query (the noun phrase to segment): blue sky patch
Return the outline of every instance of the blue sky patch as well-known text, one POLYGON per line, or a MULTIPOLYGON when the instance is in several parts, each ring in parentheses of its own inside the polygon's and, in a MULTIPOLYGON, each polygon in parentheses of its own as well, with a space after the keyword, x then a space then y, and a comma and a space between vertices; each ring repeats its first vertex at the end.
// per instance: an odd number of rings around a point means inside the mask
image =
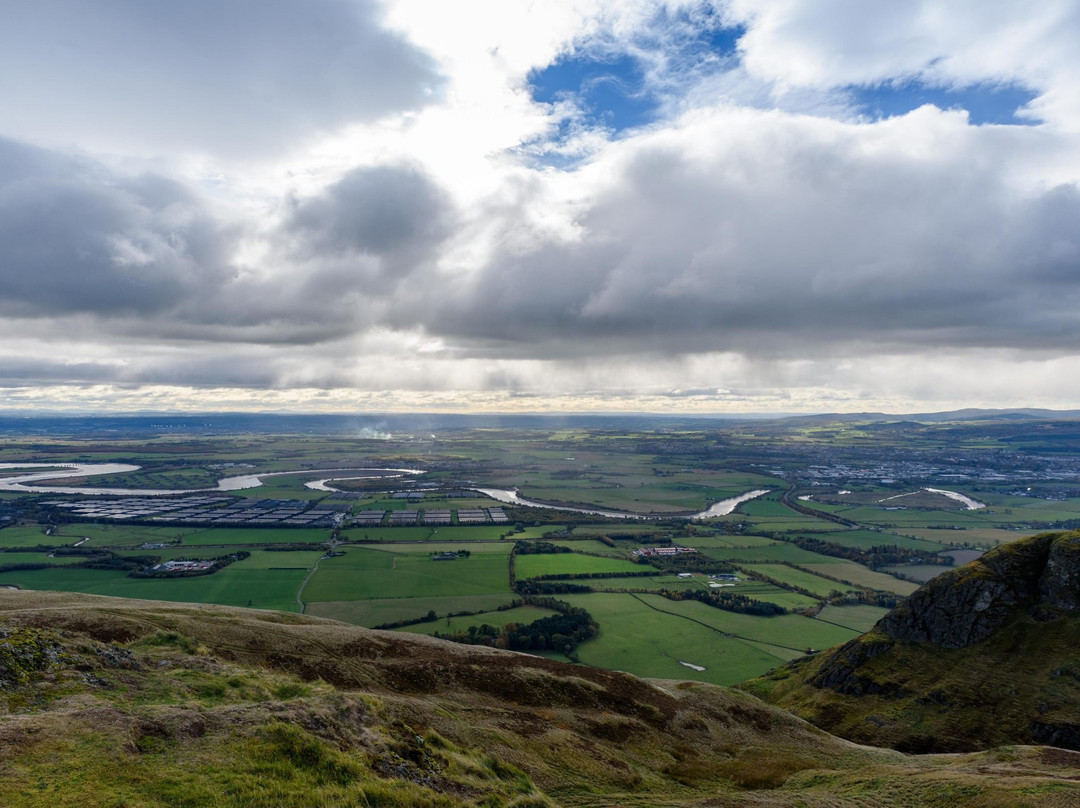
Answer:
POLYGON ((539 71, 534 71, 529 77, 533 98, 539 102, 550 103, 574 97, 593 123, 619 131, 649 122, 658 105, 657 99, 646 91, 643 68, 638 59, 628 53, 609 59, 586 56, 574 56, 563 58, 539 71))
POLYGON ((898 85, 886 85, 850 88, 855 102, 865 113, 876 120, 901 115, 926 104, 932 104, 942 109, 962 108, 968 111, 970 122, 975 125, 992 124, 1034 125, 1038 120, 1016 117, 1016 111, 1036 97, 1037 93, 1015 85, 997 85, 981 84, 958 89, 944 89, 914 81, 898 85))
POLYGON ((654 120, 664 98, 679 82, 679 78, 723 68, 733 63, 737 40, 746 32, 743 27, 724 27, 715 14, 691 16, 685 13, 672 15, 662 12, 653 20, 651 25, 635 39, 633 47, 621 52, 581 52, 564 56, 545 68, 530 72, 528 79, 533 99, 546 104, 569 98, 575 100, 585 116, 585 125, 608 128, 616 133, 649 123, 654 120), (647 70, 657 71, 654 77, 663 87, 650 86, 647 70))

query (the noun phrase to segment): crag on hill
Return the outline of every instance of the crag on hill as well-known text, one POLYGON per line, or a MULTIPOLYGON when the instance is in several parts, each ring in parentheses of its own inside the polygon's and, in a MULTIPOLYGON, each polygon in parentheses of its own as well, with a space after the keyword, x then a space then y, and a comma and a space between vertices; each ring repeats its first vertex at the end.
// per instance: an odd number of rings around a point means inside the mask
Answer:
POLYGON ((563 664, 538 657, 360 628, 299 615, 54 593, 2 591, 0 606, 0 806, 100 806, 397 806, 413 808, 541 808, 545 806, 805 806, 815 808, 879 806, 1080 805, 1080 754, 1042 747, 1004 749, 970 756, 918 757, 850 744, 740 692, 698 683, 641 680, 624 674, 563 664))
POLYGON ((1003 545, 968 564, 938 576, 915 592, 864 636, 816 657, 798 660, 742 687, 770 702, 785 707, 822 728, 852 740, 909 751, 968 751, 1006 744, 1046 744, 1080 750, 1080 532, 1043 534, 1003 545))

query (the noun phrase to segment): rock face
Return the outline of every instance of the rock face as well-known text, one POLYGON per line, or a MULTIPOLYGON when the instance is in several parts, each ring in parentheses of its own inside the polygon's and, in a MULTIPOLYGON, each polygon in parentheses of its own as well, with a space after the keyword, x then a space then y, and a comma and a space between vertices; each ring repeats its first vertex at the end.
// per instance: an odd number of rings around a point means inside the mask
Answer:
POLYGON ((965 648, 988 637, 1022 610, 1037 611, 1053 615, 1057 610, 1072 611, 1080 608, 1080 533, 1042 534, 999 547, 977 560, 940 576, 913 593, 907 601, 881 620, 875 628, 895 639, 912 642, 927 642, 951 649, 965 648))
POLYGON ((745 687, 766 700, 789 709, 822 728, 863 744, 886 745, 908 752, 967 752, 997 744, 1048 744, 1080 750, 1080 564, 1080 531, 1042 534, 1001 546, 975 561, 934 578, 878 622, 873 631, 824 654, 795 661, 745 687))

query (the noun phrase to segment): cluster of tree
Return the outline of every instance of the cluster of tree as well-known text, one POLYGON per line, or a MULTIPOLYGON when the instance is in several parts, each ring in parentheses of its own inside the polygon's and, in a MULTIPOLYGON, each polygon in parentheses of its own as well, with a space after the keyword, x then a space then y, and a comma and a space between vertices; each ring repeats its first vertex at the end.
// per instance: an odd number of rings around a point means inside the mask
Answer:
MULTIPOLYGON (((553 508, 529 507, 503 505, 503 509, 509 520, 523 526, 537 526, 555 524, 567 524, 568 512, 553 508)), ((572 513, 570 525, 583 524, 602 524, 611 522, 609 517, 585 513, 572 513)))
POLYGON ((578 644, 595 636, 599 628, 597 623, 587 611, 560 602, 560 610, 557 614, 540 618, 527 624, 509 623, 500 628, 489 625, 471 626, 465 631, 447 633, 435 632, 432 636, 461 643, 483 645, 522 651, 539 650, 557 650, 571 657, 578 644))
POLYGON ((666 572, 676 573, 683 572, 697 572, 709 574, 730 574, 736 572, 736 567, 729 563, 712 559, 700 553, 682 553, 674 556, 651 556, 647 558, 647 563, 666 572))
POLYGON ((539 541, 517 540, 514 545, 513 552, 523 555, 534 554, 561 554, 574 552, 571 548, 544 541, 539 541))
POLYGON ((682 590, 673 590, 663 589, 658 593, 671 600, 681 600, 692 599, 717 608, 738 613, 769 617, 788 613, 787 609, 772 603, 758 600, 733 592, 725 590, 702 590, 698 589, 682 590))
POLYGON ((833 592, 828 601, 834 605, 846 605, 867 604, 891 609, 896 607, 901 602, 902 598, 894 594, 875 590, 860 590, 856 592, 843 593, 833 592))
POLYGON ((818 539, 802 536, 791 540, 796 546, 823 555, 851 560, 873 569, 896 564, 936 564, 953 565, 953 559, 948 556, 939 556, 933 552, 902 547, 895 545, 875 545, 868 549, 864 548, 850 547, 818 539))
POLYGON ((103 570, 126 571, 131 575, 149 565, 158 563, 159 559, 153 556, 121 556, 107 550, 105 553, 91 558, 74 566, 85 568, 103 570))
POLYGON ((588 593, 593 591, 591 587, 586 585, 556 581, 531 579, 522 581, 516 581, 514 585, 515 591, 519 594, 528 596, 579 593, 588 593))

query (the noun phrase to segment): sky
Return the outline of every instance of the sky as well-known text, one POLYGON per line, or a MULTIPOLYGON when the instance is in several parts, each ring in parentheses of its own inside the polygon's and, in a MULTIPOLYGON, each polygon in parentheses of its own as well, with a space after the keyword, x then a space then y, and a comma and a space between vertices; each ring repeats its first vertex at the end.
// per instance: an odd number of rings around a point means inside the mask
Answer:
POLYGON ((311 412, 428 411, 734 413, 945 410, 968 406, 1076 408, 1080 396, 1080 0, 947 0, 549 0, 184 0, 39 0, 0 6, 0 410, 284 410, 311 412))

